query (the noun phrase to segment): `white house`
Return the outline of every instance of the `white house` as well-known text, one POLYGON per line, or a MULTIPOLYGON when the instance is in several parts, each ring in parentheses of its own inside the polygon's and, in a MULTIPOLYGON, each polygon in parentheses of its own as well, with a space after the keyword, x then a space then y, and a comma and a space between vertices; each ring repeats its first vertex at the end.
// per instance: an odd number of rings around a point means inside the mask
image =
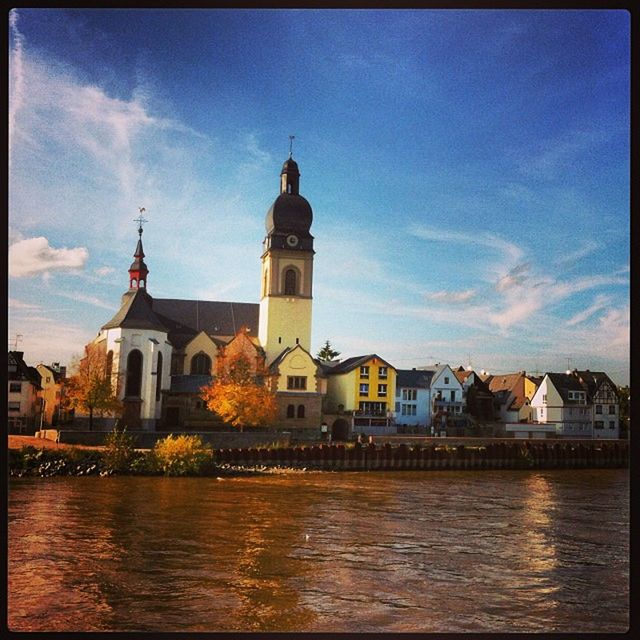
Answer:
POLYGON ((458 379, 449 365, 445 364, 438 364, 432 367, 419 367, 418 370, 424 372, 431 372, 430 394, 429 398, 431 417, 428 423, 436 432, 445 428, 448 420, 454 420, 465 412, 464 390, 462 384, 458 379))
POLYGON ((557 437, 584 438, 591 438, 593 433, 592 424, 592 408, 587 399, 587 393, 577 378, 570 373, 546 373, 531 401, 532 419, 536 422, 546 424, 555 424, 557 437))

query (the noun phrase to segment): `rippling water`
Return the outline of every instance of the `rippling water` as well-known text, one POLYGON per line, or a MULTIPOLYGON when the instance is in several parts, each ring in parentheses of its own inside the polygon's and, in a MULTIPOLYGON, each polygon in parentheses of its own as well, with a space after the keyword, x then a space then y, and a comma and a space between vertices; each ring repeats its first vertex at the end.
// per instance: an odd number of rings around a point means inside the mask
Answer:
POLYGON ((399 632, 506 631, 619 632, 627 630, 629 589, 628 474, 623 470, 566 470, 554 471, 317 473, 232 479, 115 477, 89 478, 11 479, 9 497, 9 623, 12 630, 269 631, 386 631, 399 632))

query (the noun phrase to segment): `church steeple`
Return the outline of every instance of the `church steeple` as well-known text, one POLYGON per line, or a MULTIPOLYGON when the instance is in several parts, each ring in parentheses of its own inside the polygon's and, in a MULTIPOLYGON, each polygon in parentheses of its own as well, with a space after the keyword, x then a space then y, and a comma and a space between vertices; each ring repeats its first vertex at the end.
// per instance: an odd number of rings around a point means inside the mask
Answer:
POLYGON ((144 261, 145 256, 142 243, 142 235, 143 231, 142 226, 146 221, 142 216, 142 212, 146 210, 142 206, 140 209, 140 217, 134 221, 138 223, 138 233, 139 237, 134 256, 135 260, 131 265, 129 269, 129 278, 130 282, 129 289, 146 289, 147 278, 148 274, 148 269, 144 261))

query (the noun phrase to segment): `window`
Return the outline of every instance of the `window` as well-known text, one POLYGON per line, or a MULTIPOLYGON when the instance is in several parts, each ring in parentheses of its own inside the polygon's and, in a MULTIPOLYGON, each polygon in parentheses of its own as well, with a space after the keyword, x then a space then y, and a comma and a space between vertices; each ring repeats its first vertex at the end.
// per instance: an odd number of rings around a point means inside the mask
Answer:
POLYGON ((143 360, 142 353, 138 350, 132 350, 128 355, 127 359, 126 376, 126 382, 125 395, 131 397, 139 397, 141 393, 142 371, 143 360))
POLYGON ((455 390, 451 390, 450 393, 450 398, 451 402, 455 402, 456 400, 456 392, 455 390))
POLYGON ((365 395, 365 396, 369 394, 369 384, 367 383, 361 383, 359 389, 360 396, 361 395, 365 395))
POLYGON ((610 421, 609 424, 609 428, 610 430, 614 430, 615 428, 615 423, 614 421, 610 421))
POLYGON ((163 359, 162 354, 160 351, 158 354, 157 366, 156 389, 156 401, 160 401, 161 393, 162 375, 163 359))
POLYGON ((8 365, 8 371, 9 373, 13 373, 17 372, 17 365, 12 363, 8 365))
POLYGON ((200 352, 192 357, 191 364, 191 375, 211 375, 211 359, 206 353, 200 352))
POLYGON ((449 379, 450 381, 449 377, 445 377, 444 379, 444 383, 447 384, 449 384, 449 379))
POLYGON ((46 383, 50 383, 51 379, 50 375, 49 377, 48 375, 46 378, 46 383))
POLYGON ((387 384, 379 384, 378 387, 378 396, 386 396, 387 394, 387 384))
POLYGON ((20 410, 20 402, 8 402, 8 410, 11 412, 19 412, 20 410))
POLYGON ((547 394, 543 394, 542 399, 543 404, 547 404, 547 394))
POLYGON ((594 428, 597 429, 604 429, 604 421, 595 421, 594 424, 594 428))
POLYGON ((291 404, 287 406, 287 418, 294 418, 295 416, 295 406, 291 404))
POLYGON ((305 406, 303 405, 299 405, 297 409, 297 417, 300 418, 304 418, 305 416, 305 406))
POLYGON ((609 408, 609 414, 611 415, 615 415, 616 411, 616 409, 615 405, 610 405, 609 408))
POLYGON ((287 389, 292 390, 306 390, 307 386, 307 376, 287 376, 287 389))
POLYGON ((107 354, 107 358, 105 372, 106 377, 110 379, 112 375, 113 363, 113 351, 109 350, 107 354))
POLYGON ((21 393, 21 383, 19 382, 11 382, 10 385, 9 391, 12 393, 21 393))
POLYGON ((363 378, 369 378, 369 366, 361 366, 360 369, 360 376, 363 378))
POLYGON ((396 402, 395 407, 395 411, 396 413, 400 412, 400 403, 398 402, 396 402))
POLYGON ((403 389, 402 392, 402 399, 411 401, 417 399, 417 390, 415 389, 403 389))
POLYGON ((602 405, 596 405, 595 409, 595 413, 597 414, 601 414, 603 413, 602 409, 602 405))
POLYGON ((285 272, 285 286, 284 291, 285 295, 296 295, 297 291, 297 277, 295 269, 287 269, 285 272))
POLYGON ((379 378, 382 379, 386 379, 388 376, 388 368, 385 366, 380 366, 379 369, 379 378))

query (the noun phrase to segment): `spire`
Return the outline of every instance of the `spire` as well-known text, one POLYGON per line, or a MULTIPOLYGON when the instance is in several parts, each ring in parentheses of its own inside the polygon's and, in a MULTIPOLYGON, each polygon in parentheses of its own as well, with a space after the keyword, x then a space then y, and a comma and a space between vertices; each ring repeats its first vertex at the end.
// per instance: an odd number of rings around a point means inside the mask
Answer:
POLYGON ((146 285, 148 273, 148 269, 143 260, 145 256, 142 243, 142 236, 143 230, 142 225, 148 221, 143 218, 142 213, 146 209, 139 206, 140 216, 133 221, 138 223, 138 233, 139 237, 134 256, 135 260, 131 265, 129 269, 130 289, 146 289, 146 285))
POLYGON ((290 142, 289 157, 283 165, 281 173, 281 193, 299 195, 299 179, 300 175, 297 164, 292 157, 292 145, 296 135, 289 135, 290 142))

